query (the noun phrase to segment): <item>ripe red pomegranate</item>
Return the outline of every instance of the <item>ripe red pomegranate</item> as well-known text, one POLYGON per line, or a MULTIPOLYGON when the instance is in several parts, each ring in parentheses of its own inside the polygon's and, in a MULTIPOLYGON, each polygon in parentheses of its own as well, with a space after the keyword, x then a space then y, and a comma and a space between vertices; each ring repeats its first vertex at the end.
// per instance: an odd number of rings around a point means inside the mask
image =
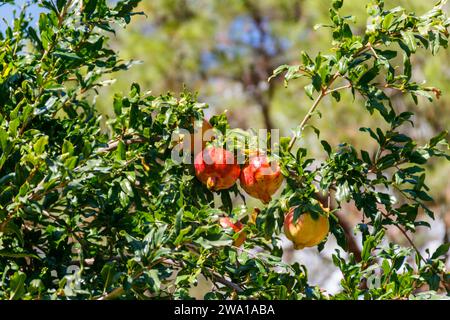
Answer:
POLYGON ((243 224, 239 221, 235 223, 231 222, 233 221, 228 217, 221 217, 219 221, 220 225, 225 229, 230 228, 236 233, 241 232, 238 237, 237 237, 233 243, 234 246, 239 247, 245 242, 246 238, 246 233, 240 231, 244 228, 243 224))
POLYGON ((278 163, 270 163, 267 156, 258 154, 250 154, 249 163, 245 165, 240 174, 240 182, 243 189, 251 196, 259 199, 264 203, 270 202, 272 196, 278 189, 281 185, 284 177, 281 173, 278 163))
POLYGON ((233 186, 239 177, 240 171, 240 167, 232 153, 222 148, 214 147, 207 147, 195 157, 194 163, 195 173, 198 179, 208 187, 208 189, 215 191, 220 190, 227 189, 233 186))

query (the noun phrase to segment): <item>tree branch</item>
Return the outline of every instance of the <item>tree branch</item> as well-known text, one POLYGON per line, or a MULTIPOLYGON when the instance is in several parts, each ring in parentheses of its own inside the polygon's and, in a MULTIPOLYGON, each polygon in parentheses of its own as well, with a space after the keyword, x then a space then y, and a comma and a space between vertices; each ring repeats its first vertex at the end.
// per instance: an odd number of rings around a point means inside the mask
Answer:
MULTIPOLYGON (((352 232, 352 226, 343 214, 337 214, 338 222, 344 231, 348 246, 348 251, 354 254, 356 262, 361 262, 361 251, 352 232)), ((329 208, 332 212, 335 208, 333 204, 332 204, 329 196, 323 196, 319 193, 316 194, 318 200, 322 203, 323 206, 329 208)))
MULTIPOLYGON (((405 230, 393 221, 394 222, 394 226, 398 227, 397 228, 404 236, 416 252, 420 259, 425 263, 427 263, 428 262, 424 259, 419 250, 414 243, 405 230)), ((380 211, 382 215, 392 221, 387 214, 381 211, 380 211)))
MULTIPOLYGON (((317 107, 323 98, 328 94, 328 90, 335 80, 340 76, 339 72, 336 72, 330 80, 327 86, 323 87, 319 95, 316 99, 311 107, 308 111, 301 123, 299 124, 300 131, 304 131, 303 130, 308 120, 310 119, 314 112, 317 107)), ((288 146, 288 152, 290 152, 294 145, 297 139, 297 135, 294 134, 288 146)))
POLYGON ((214 281, 218 282, 230 288, 239 293, 241 293, 245 291, 238 285, 233 282, 226 279, 220 275, 209 268, 206 268, 207 270, 211 275, 214 281))
POLYGON ((101 148, 96 152, 101 153, 105 153, 110 152, 116 150, 118 146, 120 141, 122 141, 126 146, 137 143, 145 143, 149 141, 145 138, 141 137, 134 137, 129 139, 123 140, 116 140, 108 142, 108 146, 103 148, 101 148))

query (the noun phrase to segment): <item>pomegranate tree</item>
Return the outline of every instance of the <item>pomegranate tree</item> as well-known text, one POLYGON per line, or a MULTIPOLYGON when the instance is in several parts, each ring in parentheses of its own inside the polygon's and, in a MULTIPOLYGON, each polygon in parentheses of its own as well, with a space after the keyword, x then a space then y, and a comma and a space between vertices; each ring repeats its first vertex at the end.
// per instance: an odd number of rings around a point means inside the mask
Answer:
POLYGON ((240 173, 240 167, 237 163, 236 159, 232 153, 222 148, 214 147, 207 147, 195 157, 194 164, 196 177, 211 190, 215 191, 227 189, 233 186, 239 177, 240 173))
MULTIPOLYGON (((133 83, 128 94, 113 93, 104 87, 117 72, 134 64, 123 60, 113 49, 118 48, 120 37, 112 44, 108 32, 118 30, 146 8, 139 0, 101 1, 30 1, 0 0, 0 300, 221 299, 264 300, 326 299, 441 299, 449 298, 448 239, 433 242, 433 250, 422 240, 437 208, 435 227, 447 221, 445 202, 433 201, 432 195, 445 200, 447 189, 428 186, 425 176, 434 171, 443 187, 447 181, 448 132, 437 132, 448 126, 442 111, 439 119, 430 117, 421 98, 441 97, 440 107, 448 106, 450 95, 424 83, 420 62, 430 62, 424 48, 434 53, 448 46, 450 22, 444 0, 420 16, 409 9, 391 8, 383 0, 372 0, 349 9, 368 14, 355 19, 342 12, 343 0, 319 6, 331 15, 321 36, 331 45, 312 48, 315 56, 303 52, 293 66, 286 64, 274 70, 274 76, 285 74, 285 82, 301 78, 305 94, 290 90, 295 96, 284 97, 278 89, 278 82, 263 85, 274 62, 286 60, 277 47, 270 60, 257 58, 266 53, 265 43, 235 56, 239 60, 222 59, 216 37, 224 32, 212 25, 208 29, 214 31, 214 38, 202 37, 206 53, 213 53, 215 68, 200 66, 203 72, 185 79, 207 80, 209 83, 188 83, 190 86, 211 89, 210 84, 227 92, 240 78, 246 96, 232 101, 236 112, 233 123, 248 113, 257 120, 254 109, 244 104, 251 99, 268 98, 278 113, 275 121, 303 114, 291 137, 279 136, 279 162, 284 174, 283 192, 268 204, 253 208, 236 196, 240 168, 231 152, 210 144, 204 152, 196 151, 195 168, 172 157, 180 150, 168 138, 187 131, 195 137, 186 135, 179 140, 196 141, 199 150, 209 125, 203 121, 206 106, 195 94, 152 96, 154 82, 150 63, 138 69, 153 79, 143 88, 133 83), (297 249, 322 244, 329 228, 331 247, 336 243, 331 260, 320 272, 342 273, 341 286, 333 294, 308 281, 309 270, 293 254, 290 260, 279 236, 283 229, 297 249), (348 132, 340 127, 333 108, 345 115, 367 109, 368 117, 358 113, 354 139, 329 137, 330 130, 348 132), (313 128, 308 121, 320 112, 321 102, 326 100, 326 122, 315 121, 313 128), (330 209, 313 210, 319 194, 327 196, 330 209), (220 200, 195 179, 195 176, 212 190, 220 190, 220 200), (39 21, 32 21, 32 7, 39 5, 39 21), (409 124, 428 128, 418 136, 409 124), (402 96, 421 104, 419 113, 402 96), (5 20, 5 7, 17 11, 5 20), (244 217, 245 226, 232 217, 244 217), (114 118, 99 111, 114 111, 114 118), (311 126, 318 135, 317 140, 308 129, 311 126), (227 81, 216 81, 222 72, 227 81), (394 231, 395 241, 385 235, 394 231), (199 131, 191 125, 195 117, 199 131), (359 131, 369 134, 363 141, 359 131)), ((228 25, 221 17, 260 18, 270 40, 285 39, 286 28, 271 19, 285 19, 288 1, 246 1, 246 5, 215 6, 193 5, 194 1, 155 1, 155 12, 163 11, 167 20, 151 14, 152 38, 171 41, 171 53, 189 48, 186 41, 199 37, 184 37, 180 32, 175 40, 172 14, 189 13, 189 19, 177 19, 177 28, 197 26, 197 19, 208 22, 217 18, 217 26, 228 25)), ((243 189, 267 203, 282 179, 276 166, 268 168, 268 159, 252 158, 242 172, 243 189)), ((240 128, 226 136, 230 127, 225 114, 211 116, 210 123, 218 131, 214 144, 238 141, 233 146, 241 151, 254 139, 240 128)), ((212 112, 228 102, 206 92, 199 95, 221 103, 212 112)), ((431 82, 445 83, 446 65, 431 82)), ((288 130, 286 122, 273 121, 274 127, 288 130)), ((143 30, 140 21, 126 30, 143 30)), ((159 72, 173 81, 173 72, 159 72)), ((270 142, 277 143, 276 135, 270 135, 270 142)), ((158 60, 173 63, 169 56, 158 60)), ((317 17, 323 13, 305 10, 317 17)))

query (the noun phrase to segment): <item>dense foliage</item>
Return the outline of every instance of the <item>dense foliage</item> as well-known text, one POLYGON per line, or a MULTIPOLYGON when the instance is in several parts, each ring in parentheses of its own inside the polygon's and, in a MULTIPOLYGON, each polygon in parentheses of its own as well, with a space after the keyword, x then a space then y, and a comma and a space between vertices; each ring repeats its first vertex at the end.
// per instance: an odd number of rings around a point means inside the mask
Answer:
MULTIPOLYGON (((279 162, 286 182, 281 195, 260 208, 247 207, 241 190, 235 185, 231 189, 211 192, 195 177, 193 165, 174 162, 171 157, 173 147, 172 134, 181 128, 193 129, 192 118, 201 120, 206 106, 189 93, 154 96, 134 84, 128 95, 115 94, 113 106, 115 117, 105 120, 96 110, 97 89, 108 84, 103 75, 130 68, 133 63, 120 60, 109 44, 109 37, 130 22, 139 1, 119 1, 109 4, 104 0, 37 1, 46 11, 40 15, 37 28, 31 24, 25 7, 0 37, 0 299, 105 299, 190 298, 190 288, 196 285, 201 275, 210 281, 211 289, 204 297, 208 299, 238 298, 243 299, 389 299, 443 297, 448 294, 449 277, 442 257, 450 249, 447 242, 424 257, 414 247, 406 248, 383 241, 386 228, 393 225, 405 235, 428 224, 418 218, 422 212, 432 217, 433 213, 426 205, 430 200, 423 167, 432 156, 450 159, 446 131, 420 146, 401 129, 414 122, 412 112, 397 112, 389 94, 392 90, 407 94, 417 103, 417 96, 439 99, 440 90, 412 81, 412 57, 418 49, 428 49, 432 55, 448 44, 450 22, 440 2, 426 14, 418 16, 399 7, 388 10, 380 0, 373 1, 367 6, 368 28, 360 34, 351 30, 352 17, 341 14, 342 0, 332 1, 329 27, 333 35, 330 54, 319 54, 314 58, 302 52, 300 65, 279 67, 274 72, 274 77, 284 73, 287 81, 304 76, 311 81, 304 89, 313 102, 310 110, 291 138, 281 137, 279 162), (331 232, 341 247, 332 258, 343 274, 342 291, 333 297, 308 283, 307 272, 303 265, 283 263, 280 237, 285 213, 294 205, 296 218, 306 212, 325 214, 319 203, 321 193, 341 203, 352 200, 365 217, 356 230, 362 235, 362 256, 343 258, 342 251, 348 250, 345 235, 334 214, 330 213, 331 232), (348 144, 331 146, 325 137, 320 141, 329 158, 320 164, 307 156, 307 149, 296 148, 296 142, 304 136, 308 121, 319 109, 322 99, 329 95, 339 102, 342 89, 365 98, 367 112, 381 114, 386 126, 377 128, 362 127, 359 134, 368 134, 380 146, 375 154, 348 144), (239 235, 224 231, 218 221, 225 214, 244 222, 247 239, 241 248, 234 247, 233 242, 239 235), (409 256, 415 257, 415 266, 404 262, 409 256), (392 196, 394 188, 403 196, 399 200, 392 196)), ((211 124, 225 134, 240 135, 240 130, 225 131, 229 126, 224 114, 211 118, 211 124)), ((312 128, 320 137, 320 128, 312 128)))

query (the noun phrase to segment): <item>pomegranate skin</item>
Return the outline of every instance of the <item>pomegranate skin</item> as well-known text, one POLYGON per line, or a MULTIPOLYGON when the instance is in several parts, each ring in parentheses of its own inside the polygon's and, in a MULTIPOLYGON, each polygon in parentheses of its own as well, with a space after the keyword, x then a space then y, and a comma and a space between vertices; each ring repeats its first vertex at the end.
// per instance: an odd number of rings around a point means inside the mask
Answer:
POLYGON ((265 204, 269 203, 273 194, 278 190, 284 179, 279 166, 277 162, 273 169, 266 155, 254 155, 250 156, 249 163, 245 165, 240 174, 240 183, 242 188, 251 196, 259 199, 265 204))
MULTIPOLYGON (((235 223, 233 223, 231 219, 228 217, 221 217, 219 221, 219 222, 223 229, 230 228, 236 233, 240 232, 243 228, 243 224, 239 221, 235 223)), ((241 232, 237 238, 233 243, 234 246, 239 247, 245 242, 246 238, 246 234, 245 232, 241 232)))
POLYGON ((239 177, 240 173, 240 167, 232 153, 222 148, 212 147, 206 148, 195 157, 194 164, 196 177, 212 191, 227 189, 233 186, 239 177))
MULTIPOLYGON (((321 215, 316 219, 313 218, 310 213, 306 212, 300 215, 297 221, 294 224, 294 212, 296 207, 292 207, 286 215, 284 222, 284 232, 287 238, 292 241, 296 250, 302 249, 306 247, 313 247, 323 241, 329 232, 329 221, 327 217, 321 215)), ((328 209, 324 208, 324 211, 328 212, 328 209)))

